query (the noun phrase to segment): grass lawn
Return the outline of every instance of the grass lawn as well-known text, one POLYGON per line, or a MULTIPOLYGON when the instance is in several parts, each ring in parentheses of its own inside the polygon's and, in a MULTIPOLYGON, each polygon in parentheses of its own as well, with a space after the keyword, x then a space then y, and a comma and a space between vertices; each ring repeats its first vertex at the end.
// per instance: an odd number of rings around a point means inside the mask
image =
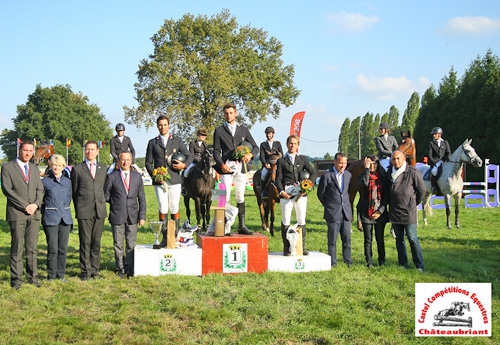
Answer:
MULTIPOLYGON (((10 233, 5 217, 5 196, 0 193, 0 344, 298 344, 500 344, 500 327, 498 318, 500 309, 500 208, 482 209, 461 209, 461 229, 448 230, 445 225, 445 210, 435 210, 427 226, 419 225, 419 236, 423 250, 426 272, 421 274, 415 269, 402 270, 398 266, 394 240, 386 227, 386 266, 367 269, 364 262, 362 233, 354 229, 352 241, 353 266, 350 270, 343 264, 327 272, 295 273, 268 272, 233 275, 212 274, 204 277, 183 276, 135 277, 129 280, 120 280, 114 273, 114 258, 110 228, 107 221, 102 239, 101 272, 104 279, 84 282, 79 280, 78 235, 76 230, 70 234, 67 271, 68 283, 42 281, 44 287, 38 288, 25 283, 18 292, 11 288, 9 263, 10 233), (414 333, 414 288, 416 282, 492 282, 492 336, 485 338, 415 338, 414 333)), ((308 209, 308 250, 326 252, 326 224, 322 218, 323 212, 315 193, 310 193, 308 209)), ((246 199, 247 211, 247 225, 254 231, 260 230, 260 220, 254 198, 248 190, 246 199)), ((41 230, 38 249, 40 277, 46 277, 46 239, 41 230)), ((157 220, 157 206, 153 188, 147 185, 148 220, 157 220)), ((277 236, 269 238, 269 251, 282 251, 282 244, 279 229, 281 214, 278 206, 276 220, 277 236)), ((139 230, 137 242, 151 244, 155 239, 150 229, 144 227, 139 230)), ((182 222, 186 212, 181 205, 182 222)), ((337 251, 341 254, 340 242, 337 251)))

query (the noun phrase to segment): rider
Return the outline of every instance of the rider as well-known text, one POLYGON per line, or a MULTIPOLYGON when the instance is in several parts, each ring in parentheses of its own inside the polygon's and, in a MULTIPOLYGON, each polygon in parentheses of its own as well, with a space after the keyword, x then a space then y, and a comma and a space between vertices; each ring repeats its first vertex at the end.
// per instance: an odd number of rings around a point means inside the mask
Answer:
POLYGON ((205 142, 208 133, 206 128, 200 128, 197 133, 198 138, 194 140, 189 143, 189 150, 190 154, 193 158, 193 162, 185 169, 183 175, 182 174, 183 180, 183 186, 181 192, 182 195, 185 196, 187 192, 186 188, 184 184, 184 178, 189 176, 190 169, 200 161, 202 153, 207 149, 207 145, 205 142))
POLYGON ((109 168, 108 174, 114 170, 119 158, 120 153, 123 151, 130 151, 132 155, 132 164, 134 164, 135 158, 135 150, 132 144, 130 137, 124 135, 125 131, 125 127, 123 123, 118 123, 115 127, 116 132, 116 136, 110 139, 110 152, 113 157, 114 164, 109 168))
POLYGON ((271 167, 270 157, 273 153, 278 152, 279 154, 276 159, 282 157, 283 153, 281 142, 274 140, 275 131, 274 128, 269 126, 265 130, 267 140, 260 144, 260 160, 262 163, 262 167, 260 184, 259 188, 262 190, 261 195, 263 199, 268 198, 268 191, 267 186, 269 181, 268 178, 271 167))
POLYGON ((429 141, 428 148, 428 163, 431 168, 431 174, 430 178, 432 189, 432 193, 435 194, 440 191, 437 185, 437 180, 439 168, 442 164, 450 160, 451 154, 450 147, 448 141, 442 138, 443 130, 439 127, 434 127, 431 132, 431 135, 433 135, 433 140, 429 141))
POLYGON ((395 137, 391 135, 390 127, 388 123, 382 122, 379 127, 380 135, 375 138, 375 142, 378 152, 378 156, 380 164, 387 172, 388 166, 389 168, 391 156, 394 151, 398 149, 398 145, 395 137))

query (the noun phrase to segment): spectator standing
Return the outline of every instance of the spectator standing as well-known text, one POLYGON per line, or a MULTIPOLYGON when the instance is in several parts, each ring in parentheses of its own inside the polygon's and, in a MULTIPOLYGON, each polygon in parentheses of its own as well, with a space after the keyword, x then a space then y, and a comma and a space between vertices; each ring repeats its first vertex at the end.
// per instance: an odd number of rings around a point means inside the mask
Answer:
POLYGON ((372 255, 373 230, 375 230, 375 237, 377 244, 378 260, 379 266, 385 265, 385 251, 384 232, 388 217, 387 207, 388 199, 388 184, 387 175, 384 169, 380 165, 377 156, 372 155, 365 157, 364 164, 365 169, 359 177, 360 185, 360 196, 357 207, 358 216, 361 222, 364 235, 364 251, 366 263, 368 268, 373 267, 372 255))
POLYGON ((111 223, 114 244, 115 262, 118 276, 122 278, 126 275, 131 278, 134 274, 134 249, 136 244, 138 225, 144 225, 146 217, 146 202, 144 188, 141 174, 135 171, 130 169, 132 162, 132 154, 127 151, 120 153, 118 162, 119 168, 108 175, 105 186, 105 197, 110 206, 109 222, 111 223), (125 249, 123 248, 124 240, 126 244, 125 249))
POLYGON ((44 195, 42 209, 42 222, 47 242, 47 267, 48 281, 59 279, 65 283, 66 261, 69 235, 73 221, 70 206, 72 198, 72 188, 71 181, 63 172, 66 166, 66 162, 63 156, 57 154, 53 154, 48 162, 49 168, 48 174, 42 181, 44 188, 44 195))
POLYGON ((1 168, 1 188, 7 199, 6 214, 6 219, 9 225, 11 236, 10 261, 10 272, 11 286, 16 290, 21 289, 23 270, 23 243, 26 250, 26 277, 28 282, 40 288, 41 284, 38 279, 37 262, 37 248, 40 224, 40 208, 42 204, 44 194, 43 185, 40 179, 38 169, 35 165, 29 162, 34 153, 34 144, 30 140, 20 143, 18 158, 7 163, 1 168))
POLYGON ((422 200, 425 195, 426 190, 422 176, 416 169, 407 164, 405 156, 403 152, 396 150, 392 155, 392 169, 390 170, 389 219, 392 224, 396 238, 396 246, 398 254, 398 264, 403 268, 408 268, 408 260, 405 239, 405 233, 410 245, 413 261, 418 270, 424 271, 424 266, 422 250, 417 235, 417 206, 422 200))
POLYGON ((328 245, 328 253, 331 257, 331 266, 336 268, 337 264, 336 245, 338 236, 340 234, 342 245, 343 260, 349 268, 352 264, 351 245, 351 231, 352 211, 348 191, 351 178, 351 173, 345 170, 347 166, 347 156, 340 152, 335 154, 334 161, 334 165, 331 171, 325 172, 321 177, 317 192, 318 198, 324 208, 324 219, 326 220, 328 229, 327 237, 328 245))
POLYGON ((81 280, 85 281, 90 278, 99 279, 100 259, 100 247, 104 221, 107 214, 104 192, 104 187, 107 174, 107 167, 96 159, 99 153, 98 145, 96 141, 88 141, 85 145, 85 152, 86 160, 74 166, 71 172, 72 190, 73 201, 78 223, 80 246, 80 258, 81 280))

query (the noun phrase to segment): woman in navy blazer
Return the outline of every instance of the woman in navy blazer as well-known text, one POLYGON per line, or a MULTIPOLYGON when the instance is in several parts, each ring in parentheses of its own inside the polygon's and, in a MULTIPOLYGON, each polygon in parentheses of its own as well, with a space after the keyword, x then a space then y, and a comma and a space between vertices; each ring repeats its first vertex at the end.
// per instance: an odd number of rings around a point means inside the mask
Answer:
POLYGON ((51 169, 46 177, 42 181, 45 192, 41 209, 42 215, 42 222, 47 241, 48 252, 47 253, 47 271, 49 280, 60 279, 65 282, 66 256, 70 230, 73 221, 70 208, 72 196, 72 191, 71 180, 62 173, 66 165, 64 157, 55 153, 49 160, 49 166, 51 169))

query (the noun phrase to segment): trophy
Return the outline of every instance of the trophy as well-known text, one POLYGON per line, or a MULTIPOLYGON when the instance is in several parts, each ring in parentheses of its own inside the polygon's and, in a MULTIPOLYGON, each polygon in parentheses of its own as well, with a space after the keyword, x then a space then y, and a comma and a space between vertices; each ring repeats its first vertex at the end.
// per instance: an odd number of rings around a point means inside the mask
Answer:
POLYGON ((163 222, 157 221, 153 221, 155 222, 150 222, 150 226, 152 230, 156 237, 155 241, 153 244, 153 249, 160 249, 160 243, 158 237, 160 233, 162 228, 163 222))

